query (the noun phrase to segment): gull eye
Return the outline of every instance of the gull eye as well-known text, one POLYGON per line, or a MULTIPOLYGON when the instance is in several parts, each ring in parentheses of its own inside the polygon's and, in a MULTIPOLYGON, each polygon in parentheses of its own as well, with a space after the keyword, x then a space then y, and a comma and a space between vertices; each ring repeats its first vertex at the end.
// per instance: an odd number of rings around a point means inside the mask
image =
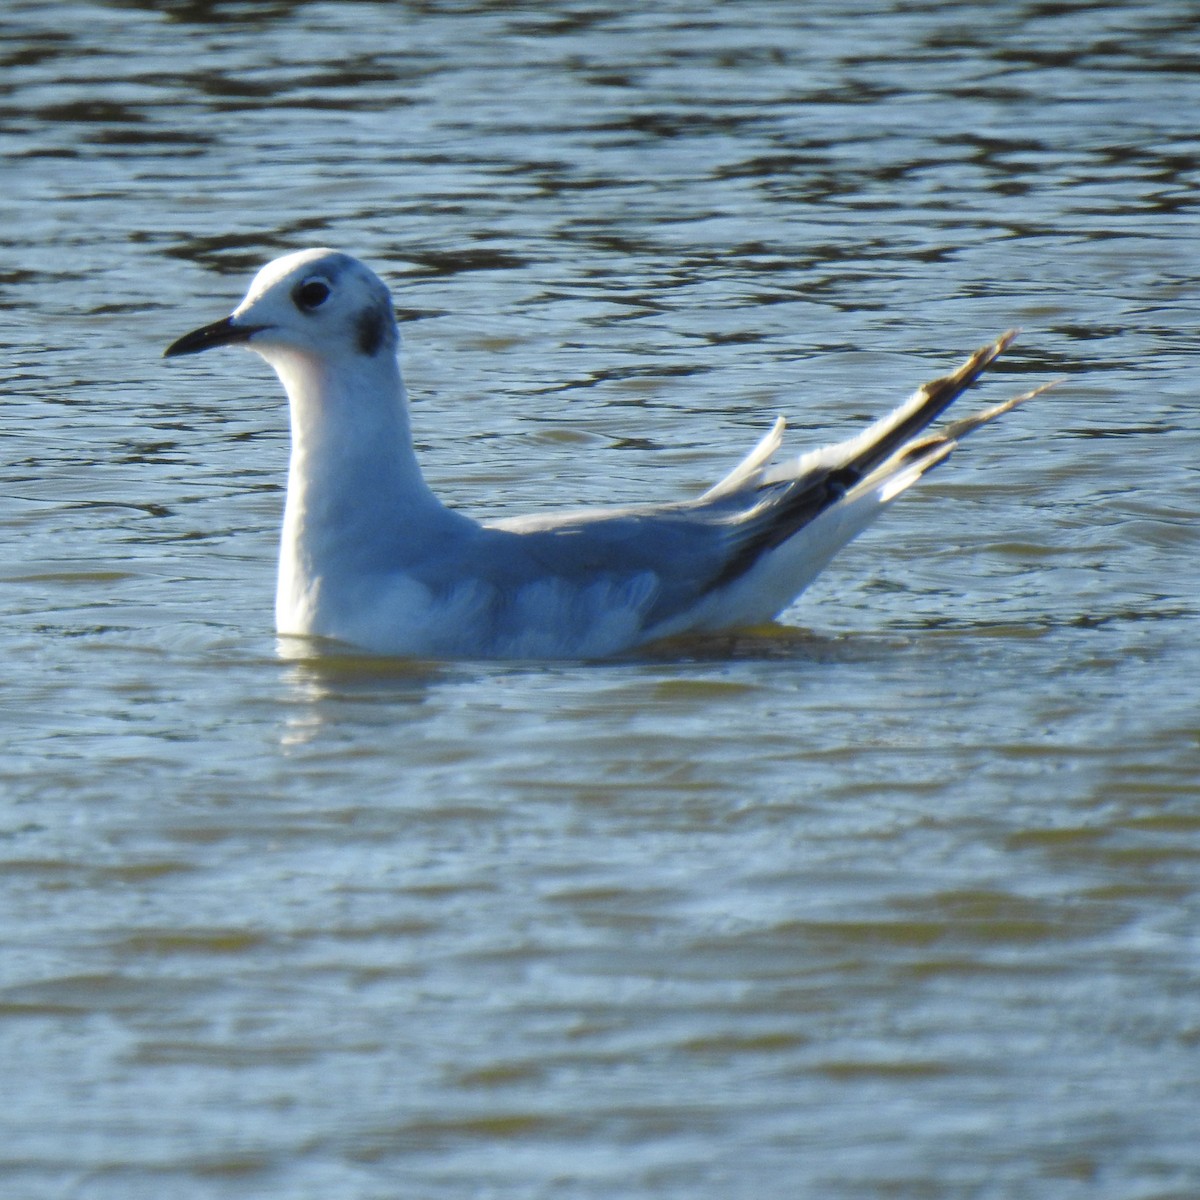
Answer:
POLYGON ((306 312, 311 312, 320 306, 330 295, 331 290, 328 284, 319 279, 309 279, 298 285, 293 292, 293 301, 299 309, 306 312))

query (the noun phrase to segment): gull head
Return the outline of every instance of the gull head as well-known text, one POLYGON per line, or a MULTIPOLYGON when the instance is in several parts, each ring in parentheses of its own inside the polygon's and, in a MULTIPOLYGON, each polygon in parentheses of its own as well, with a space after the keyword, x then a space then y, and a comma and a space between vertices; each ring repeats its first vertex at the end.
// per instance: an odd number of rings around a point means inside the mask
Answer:
POLYGON ((295 359, 361 362, 380 356, 394 357, 399 339, 389 290, 371 270, 352 256, 325 248, 303 250, 273 260, 258 272, 243 300, 228 317, 187 334, 170 345, 164 353, 165 358, 191 354, 222 345, 241 344, 255 351, 278 368, 295 359))

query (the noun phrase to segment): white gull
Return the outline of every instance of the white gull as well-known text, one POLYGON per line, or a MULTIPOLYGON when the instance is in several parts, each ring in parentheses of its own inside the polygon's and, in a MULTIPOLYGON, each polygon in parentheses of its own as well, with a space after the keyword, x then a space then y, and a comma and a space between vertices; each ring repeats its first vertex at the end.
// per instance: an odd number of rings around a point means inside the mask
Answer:
POLYGON ((672 503, 641 503, 479 522, 442 504, 423 479, 412 444, 406 395, 397 360, 399 338, 390 293, 374 272, 347 254, 321 248, 286 255, 264 266, 231 316, 178 339, 164 353, 174 357, 228 344, 244 344, 273 366, 289 397, 292 443, 278 573, 275 623, 280 634, 331 639, 374 653, 427 658, 591 658, 612 655, 665 637, 741 629, 770 621, 794 600, 842 548, 897 496, 948 456, 963 437, 1043 389, 1018 396, 928 433, 927 428, 1013 340, 1010 331, 851 439, 772 465, 785 425, 782 417, 733 471, 698 498, 672 503))

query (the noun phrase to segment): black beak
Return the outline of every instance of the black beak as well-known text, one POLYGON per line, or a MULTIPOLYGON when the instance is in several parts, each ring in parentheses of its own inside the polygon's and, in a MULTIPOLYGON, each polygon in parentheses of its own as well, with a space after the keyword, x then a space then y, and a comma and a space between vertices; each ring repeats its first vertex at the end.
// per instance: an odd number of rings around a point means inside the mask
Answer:
POLYGON ((164 352, 163 357, 173 357, 197 353, 217 346, 242 343, 265 327, 256 325, 237 325, 231 316, 196 330, 183 336, 171 344, 164 352))

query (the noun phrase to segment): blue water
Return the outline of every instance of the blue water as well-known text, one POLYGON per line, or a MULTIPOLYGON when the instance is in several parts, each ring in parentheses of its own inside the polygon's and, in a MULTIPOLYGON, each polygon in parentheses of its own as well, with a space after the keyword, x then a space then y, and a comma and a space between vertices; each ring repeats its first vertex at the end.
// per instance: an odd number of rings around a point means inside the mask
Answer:
POLYGON ((0 498, 4 753, 0 756, 0 1169, 5 1200, 520 1198, 1183 1200, 1199 1194, 1200 651, 1196 648, 1200 419, 1195 399, 1199 61, 1191 4, 591 4, 11 3, 0 20, 0 348, 5 366, 0 498), (794 448, 842 436, 1007 327, 1024 333, 976 394, 985 403, 1059 375, 1065 383, 978 436, 844 554, 773 632, 605 666, 291 662, 270 624, 288 430, 279 385, 257 358, 232 352, 165 366, 163 346, 233 307, 254 269, 279 252, 328 243, 367 259, 395 288, 422 462, 442 495, 480 515, 691 493, 712 483, 783 411, 794 448))

